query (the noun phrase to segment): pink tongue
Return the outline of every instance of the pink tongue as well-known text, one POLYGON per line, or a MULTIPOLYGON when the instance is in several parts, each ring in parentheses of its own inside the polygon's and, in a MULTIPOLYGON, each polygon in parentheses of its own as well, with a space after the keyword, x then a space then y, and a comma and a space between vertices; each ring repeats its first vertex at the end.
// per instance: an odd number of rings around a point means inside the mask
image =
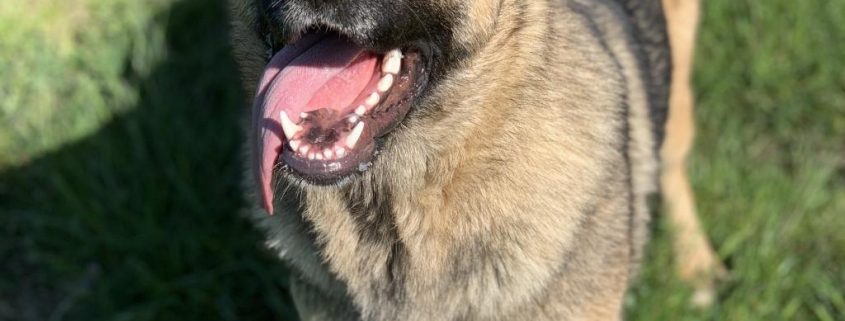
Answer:
POLYGON ((271 215, 273 211, 273 191, 270 185, 275 161, 281 151, 283 133, 278 114, 284 110, 294 122, 298 122, 300 113, 328 107, 339 112, 346 111, 365 88, 372 78, 378 61, 378 57, 345 40, 332 37, 321 38, 315 35, 309 35, 294 44, 285 47, 272 58, 265 70, 259 85, 253 112, 253 127, 256 131, 255 142, 255 161, 254 168, 262 199, 262 205, 271 215))

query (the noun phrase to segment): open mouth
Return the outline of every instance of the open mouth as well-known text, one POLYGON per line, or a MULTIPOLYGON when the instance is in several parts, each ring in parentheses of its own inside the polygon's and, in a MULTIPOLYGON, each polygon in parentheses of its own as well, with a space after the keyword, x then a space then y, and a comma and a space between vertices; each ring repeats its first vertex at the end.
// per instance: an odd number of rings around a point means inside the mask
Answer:
POLYGON ((342 36, 331 33, 309 33, 290 45, 286 46, 271 58, 260 81, 253 111, 254 144, 256 177, 260 187, 264 208, 273 213, 271 180, 277 168, 314 184, 329 184, 353 174, 365 171, 371 164, 378 150, 378 141, 401 122, 427 83, 428 71, 424 49, 420 47, 396 48, 384 53, 368 51, 342 36))

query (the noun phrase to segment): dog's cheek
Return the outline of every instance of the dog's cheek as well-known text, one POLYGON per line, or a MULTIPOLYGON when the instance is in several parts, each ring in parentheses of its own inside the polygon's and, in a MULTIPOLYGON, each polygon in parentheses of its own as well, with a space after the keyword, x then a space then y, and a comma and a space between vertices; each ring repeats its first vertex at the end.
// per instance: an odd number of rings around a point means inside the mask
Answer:
POLYGON ((232 47, 233 56, 239 68, 244 88, 248 93, 254 92, 260 75, 266 62, 268 49, 264 41, 258 37, 258 32, 255 30, 258 23, 258 17, 253 2, 245 0, 229 0, 229 11, 231 24, 230 28, 230 43, 232 47))

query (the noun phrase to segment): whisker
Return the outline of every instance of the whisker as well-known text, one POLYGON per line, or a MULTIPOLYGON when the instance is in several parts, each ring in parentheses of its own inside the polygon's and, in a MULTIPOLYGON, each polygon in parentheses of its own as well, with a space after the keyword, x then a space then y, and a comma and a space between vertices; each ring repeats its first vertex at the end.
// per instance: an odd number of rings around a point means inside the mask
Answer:
POLYGON ((407 3, 403 2, 400 2, 405 5, 425 32, 428 37, 428 40, 432 40, 431 41, 435 40, 434 36, 432 34, 429 30, 427 26, 414 9, 414 8, 407 3))

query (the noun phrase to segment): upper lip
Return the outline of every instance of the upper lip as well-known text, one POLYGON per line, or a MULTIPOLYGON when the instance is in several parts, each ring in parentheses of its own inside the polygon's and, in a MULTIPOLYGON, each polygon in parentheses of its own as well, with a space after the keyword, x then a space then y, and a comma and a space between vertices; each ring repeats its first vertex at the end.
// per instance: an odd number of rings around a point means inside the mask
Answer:
POLYGON ((343 28, 334 27, 323 24, 313 24, 301 27, 294 29, 288 28, 284 28, 285 32, 278 38, 273 37, 269 37, 270 45, 274 52, 279 50, 285 45, 293 44, 307 34, 312 33, 335 34, 340 35, 349 40, 359 47, 370 52, 382 55, 395 48, 393 47, 379 46, 378 44, 371 41, 370 36, 347 31, 343 28), (281 40, 277 43, 275 39, 281 40))

